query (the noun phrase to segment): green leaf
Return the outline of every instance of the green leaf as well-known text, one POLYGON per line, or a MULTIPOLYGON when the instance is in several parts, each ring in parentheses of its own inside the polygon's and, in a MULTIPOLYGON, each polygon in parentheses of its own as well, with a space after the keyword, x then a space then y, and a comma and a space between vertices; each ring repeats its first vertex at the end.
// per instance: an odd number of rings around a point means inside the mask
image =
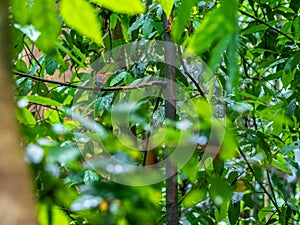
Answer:
POLYGON ((90 170, 86 170, 88 171, 85 171, 84 176, 84 183, 88 185, 91 184, 92 184, 98 181, 99 179, 98 175, 94 172, 90 170))
POLYGON ((197 54, 201 54, 209 48, 213 42, 223 40, 223 38, 229 35, 237 32, 237 21, 236 16, 238 5, 236 0, 233 1, 229 0, 223 0, 220 7, 215 9, 209 14, 205 18, 199 27, 191 38, 189 45, 189 48, 197 54))
POLYGON ((162 8, 164 11, 167 17, 168 18, 169 18, 174 4, 174 0, 158 0, 158 1, 162 7, 162 8))
POLYGON ((74 1, 70 0, 62 0, 61 3, 61 14, 64 20, 67 24, 75 29, 80 33, 83 35, 85 35, 90 38, 95 42, 98 44, 102 44, 102 35, 100 22, 97 17, 94 9, 87 1, 83 0, 78 0, 74 1))
POLYGON ((211 186, 210 187, 209 192, 210 196, 216 205, 220 206, 223 205, 227 205, 227 201, 228 202, 233 191, 233 187, 224 180, 218 177, 210 177, 208 181, 211 186))
POLYGON ((231 225, 235 225, 239 217, 240 213, 240 202, 236 202, 238 203, 230 203, 228 211, 228 217, 231 225))
POLYGON ((21 123, 27 126, 32 126, 36 125, 36 121, 34 117, 30 111, 26 108, 18 108, 17 113, 17 118, 19 121, 21 123))
POLYGON ((39 49, 46 53, 51 54, 55 53, 56 47, 57 38, 60 28, 60 23, 57 16, 57 9, 55 4, 53 0, 35 0, 33 4, 32 11, 32 23, 37 30, 41 32, 41 34, 37 40, 36 43, 39 49))
POLYGON ((118 13, 122 13, 130 15, 140 14, 145 12, 145 8, 143 4, 140 0, 108 0, 110 1, 104 0, 92 0, 92 2, 118 13))
POLYGON ((123 72, 116 74, 113 78, 110 83, 111 86, 113 86, 117 84, 122 81, 125 77, 127 73, 128 72, 124 71, 123 72))
POLYGON ((76 145, 72 145, 68 144, 66 145, 57 147, 53 149, 48 153, 47 157, 47 161, 50 163, 59 163, 64 164, 71 161, 77 160, 81 153, 81 152, 76 145))
POLYGON ((253 106, 250 104, 246 102, 237 102, 232 106, 232 110, 233 110, 239 113, 243 113, 248 111, 252 111, 253 110, 253 106))
POLYGON ((171 33, 174 41, 177 43, 181 35, 184 31, 184 28, 187 24, 188 26, 188 21, 192 8, 195 4, 195 1, 187 0, 182 0, 180 5, 178 7, 178 13, 175 17, 173 23, 173 25, 171 33))
POLYGON ((286 109, 285 116, 288 116, 286 117, 290 118, 294 115, 297 104, 297 100, 295 98, 291 100, 286 109))
POLYGON ((106 108, 110 107, 112 100, 113 102, 114 93, 112 93, 103 97, 98 97, 98 98, 95 103, 94 110, 94 116, 97 117, 101 111, 101 110, 108 109, 106 108))
POLYGON ((54 58, 46 56, 45 62, 46 70, 47 74, 52 75, 53 75, 56 70, 58 69, 58 65, 56 61, 55 62, 54 58))
POLYGON ((49 204, 42 202, 38 202, 37 207, 39 224, 42 225, 48 225, 49 223, 49 217, 50 215, 52 220, 51 224, 56 225, 58 224, 63 225, 68 225, 70 224, 69 219, 67 215, 61 208, 54 205, 49 204), (51 215, 48 214, 52 213, 51 214, 51 215))
POLYGON ((275 209, 274 210, 273 206, 269 206, 262 208, 258 213, 258 219, 261 221, 265 221, 265 218, 269 215, 273 214, 273 213, 275 209))
POLYGON ((11 3, 11 10, 13 17, 14 21, 17 23, 18 23, 23 26, 24 25, 28 22, 28 16, 29 12, 28 4, 28 0, 12 0, 11 3))
POLYGON ((144 22, 143 25, 142 30, 142 34, 145 35, 146 38, 149 38, 150 33, 151 34, 153 27, 153 23, 152 19, 151 19, 147 17, 144 22))
POLYGON ((282 78, 283 87, 286 88, 289 86, 294 78, 295 72, 296 74, 296 69, 294 63, 294 57, 291 57, 291 58, 287 60, 283 73, 282 78))
MULTIPOLYGON (((248 27, 243 30, 241 34, 244 35, 251 34, 255 33, 259 31, 263 31, 268 29, 269 28, 265 25, 263 24, 255 25, 254 26, 251 22, 248 27)), ((278 24, 278 22, 279 21, 276 20, 268 22, 268 24, 272 26, 278 24)))
POLYGON ((31 102, 37 104, 45 105, 50 106, 61 106, 61 103, 58 102, 49 98, 41 96, 27 96, 26 98, 31 102))
POLYGON ((276 168, 280 170, 289 174, 292 174, 292 171, 288 166, 287 162, 281 160, 273 159, 272 160, 272 165, 276 168))
POLYGON ((195 204, 196 203, 200 202, 205 199, 206 195, 206 191, 205 190, 201 190, 197 189, 199 190, 191 190, 184 200, 183 203, 185 207, 193 207, 195 204))
POLYGON ((128 35, 129 23, 130 21, 129 16, 125 15, 120 15, 121 25, 123 37, 126 42, 128 41, 128 35))
POLYGON ((129 34, 130 34, 137 29, 138 29, 143 25, 145 17, 143 16, 141 17, 134 22, 132 24, 129 28, 127 32, 129 34))
POLYGON ((28 73, 28 69, 26 64, 21 58, 15 65, 15 69, 19 72, 28 73))
POLYGON ((118 14, 114 13, 113 12, 110 16, 110 23, 109 24, 111 29, 115 29, 115 28, 117 24, 118 18, 118 14))

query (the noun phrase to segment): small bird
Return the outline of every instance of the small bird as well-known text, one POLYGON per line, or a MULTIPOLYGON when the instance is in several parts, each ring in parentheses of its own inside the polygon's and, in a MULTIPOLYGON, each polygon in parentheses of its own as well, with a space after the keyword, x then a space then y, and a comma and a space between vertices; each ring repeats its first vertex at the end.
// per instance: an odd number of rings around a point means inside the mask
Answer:
POLYGON ((95 75, 94 79, 94 83, 97 88, 99 88, 103 86, 106 82, 106 79, 108 74, 104 72, 99 72, 95 75))

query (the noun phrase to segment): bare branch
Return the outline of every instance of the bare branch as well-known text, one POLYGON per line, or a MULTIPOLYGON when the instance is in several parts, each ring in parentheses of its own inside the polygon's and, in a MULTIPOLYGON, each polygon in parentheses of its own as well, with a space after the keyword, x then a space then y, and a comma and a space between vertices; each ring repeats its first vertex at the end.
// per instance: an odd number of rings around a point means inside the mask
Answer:
POLYGON ((104 91, 111 91, 130 90, 144 88, 154 86, 165 86, 165 82, 159 81, 153 81, 136 85, 131 86, 127 86, 107 87, 100 87, 82 86, 76 85, 69 83, 52 80, 50 80, 42 78, 28 74, 16 71, 13 72, 13 73, 22 77, 31 78, 29 79, 35 80, 41 82, 55 84, 62 86, 65 86, 78 89, 88 90, 101 92, 104 91))

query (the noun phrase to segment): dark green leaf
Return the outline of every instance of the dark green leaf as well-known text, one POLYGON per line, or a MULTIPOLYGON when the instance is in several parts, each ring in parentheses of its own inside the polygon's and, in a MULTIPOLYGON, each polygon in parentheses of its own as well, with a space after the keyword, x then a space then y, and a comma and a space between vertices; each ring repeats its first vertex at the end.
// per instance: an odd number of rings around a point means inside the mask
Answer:
POLYGON ((54 58, 50 57, 46 57, 45 61, 46 71, 49 75, 53 75, 56 70, 58 69, 58 65, 56 61, 55 62, 54 58))
POLYGON ((237 222, 240 215, 240 202, 236 202, 238 203, 230 203, 228 213, 228 217, 231 225, 235 225, 237 222))

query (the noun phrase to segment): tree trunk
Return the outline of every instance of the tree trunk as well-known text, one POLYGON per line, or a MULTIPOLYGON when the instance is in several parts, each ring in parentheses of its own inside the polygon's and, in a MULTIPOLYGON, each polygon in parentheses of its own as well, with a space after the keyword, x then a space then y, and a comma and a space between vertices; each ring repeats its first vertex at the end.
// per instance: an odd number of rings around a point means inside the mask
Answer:
POLYGON ((10 53, 10 33, 8 15, 8 0, 0 0, 0 28, 1 32, 0 43, 0 123, 0 205, 0 223, 10 225, 33 225, 38 224, 36 218, 35 211, 35 207, 33 199, 33 194, 28 169, 24 161, 21 153, 17 125, 15 119, 15 115, 12 85, 12 80, 10 53))
MULTIPOLYGON (((166 82, 166 88, 165 93, 166 97, 165 106, 165 118, 174 121, 176 120, 176 88, 175 86, 176 82, 175 73, 175 69, 173 65, 175 65, 175 53, 176 51, 175 46, 172 42, 170 34, 170 27, 171 23, 167 18, 165 12, 163 15, 165 44, 164 49, 164 70, 166 82)), ((166 225, 179 225, 178 202, 178 188, 177 167, 173 163, 170 156, 166 161, 166 174, 167 178, 166 183, 166 225)), ((166 157, 168 157, 170 153, 169 149, 165 149, 169 152, 166 152, 166 157)))

